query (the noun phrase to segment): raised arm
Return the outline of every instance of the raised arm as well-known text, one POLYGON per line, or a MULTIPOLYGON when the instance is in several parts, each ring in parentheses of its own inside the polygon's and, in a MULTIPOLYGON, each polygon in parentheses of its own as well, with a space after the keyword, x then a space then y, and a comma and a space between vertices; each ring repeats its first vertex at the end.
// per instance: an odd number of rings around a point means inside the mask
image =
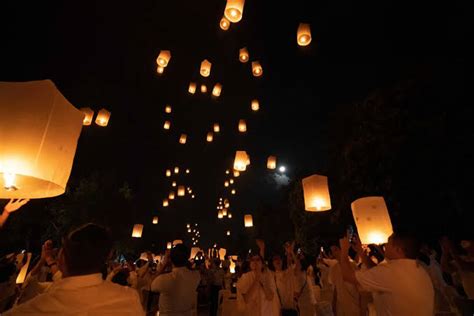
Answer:
POLYGON ((24 205, 30 200, 28 199, 11 199, 4 207, 2 214, 0 216, 0 229, 4 225, 8 218, 10 214, 16 211, 24 205))

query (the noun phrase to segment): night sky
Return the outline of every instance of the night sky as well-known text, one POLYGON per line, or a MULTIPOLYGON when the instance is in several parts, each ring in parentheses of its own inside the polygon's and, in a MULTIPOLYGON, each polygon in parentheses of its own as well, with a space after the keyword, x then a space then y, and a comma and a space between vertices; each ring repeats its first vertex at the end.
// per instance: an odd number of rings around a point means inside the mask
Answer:
POLYGON ((425 69, 442 68, 462 64, 473 57, 467 42, 472 40, 472 1, 453 1, 439 5, 433 2, 427 7, 395 1, 290 1, 286 2, 247 0, 242 20, 225 32, 218 27, 226 1, 140 1, 47 1, 37 2, 3 1, 0 8, 2 55, 0 66, 0 81, 52 80, 75 107, 105 108, 112 112, 109 127, 102 128, 94 124, 83 129, 78 146, 72 177, 81 177, 98 170, 116 173, 121 181, 128 181, 136 198, 134 213, 137 222, 145 222, 145 234, 154 214, 160 215, 160 230, 184 233, 187 221, 200 223, 204 242, 223 236, 224 229, 243 230, 243 215, 262 203, 278 203, 281 177, 265 168, 267 155, 277 155, 279 164, 287 166, 289 179, 303 171, 317 172, 325 169, 328 158, 328 118, 335 109, 362 100, 373 90, 389 86, 425 69), (231 168, 235 150, 247 150, 251 159, 249 170, 236 180, 237 196, 230 198, 234 218, 218 225, 216 203, 220 196, 231 196, 223 186, 226 169, 231 168), (165 169, 178 165, 183 170, 190 167, 191 175, 180 174, 177 182, 191 186, 198 197, 179 200, 166 209, 161 206, 162 199, 168 195, 171 181, 164 176, 165 169), (260 60, 265 74, 260 79, 252 76, 249 63, 243 64, 238 61, 238 50, 243 47, 248 47, 251 60, 260 60), (311 23, 313 41, 309 47, 302 48, 296 45, 296 29, 300 22, 311 23), (156 58, 162 49, 171 50, 172 58, 163 76, 156 75, 156 58), (190 81, 207 84, 209 91, 205 96, 198 91, 193 97, 186 92, 190 81), (204 138, 214 122, 220 122, 222 132, 209 145, 204 138), (205 79, 199 75, 199 65, 204 58, 212 62, 211 76, 205 79), (215 82, 223 84, 223 94, 216 100, 209 96, 215 82), (240 135, 236 129, 239 119, 247 119, 248 132, 240 135), (259 98, 261 111, 250 111, 250 100, 259 98), (169 116, 172 123, 171 131, 163 131, 163 121, 169 116), (180 133, 188 134, 187 145, 177 144, 180 133), (169 115, 164 113, 165 104, 172 104, 173 112, 169 115))

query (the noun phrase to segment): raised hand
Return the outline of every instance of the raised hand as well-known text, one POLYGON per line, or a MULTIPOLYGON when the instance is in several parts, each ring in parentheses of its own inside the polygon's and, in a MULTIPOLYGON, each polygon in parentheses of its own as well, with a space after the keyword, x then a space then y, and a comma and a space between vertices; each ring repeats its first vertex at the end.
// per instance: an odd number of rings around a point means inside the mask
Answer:
POLYGON ((29 202, 29 199, 12 199, 5 205, 4 209, 6 212, 11 213, 18 210, 20 208, 24 205, 29 202))

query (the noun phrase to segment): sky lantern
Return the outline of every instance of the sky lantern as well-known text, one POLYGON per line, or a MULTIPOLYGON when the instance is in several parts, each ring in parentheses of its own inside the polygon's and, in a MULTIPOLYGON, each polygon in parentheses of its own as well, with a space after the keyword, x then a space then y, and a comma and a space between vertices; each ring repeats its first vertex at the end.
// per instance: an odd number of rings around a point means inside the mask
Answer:
POLYGON ((297 42, 299 46, 306 46, 310 44, 312 39, 311 36, 311 34, 310 25, 306 23, 300 23, 297 30, 297 42))
POLYGON ((227 212, 228 212, 227 208, 224 208, 222 211, 223 216, 227 216, 227 212))
POLYGON ((196 83, 192 82, 191 81, 188 88, 188 92, 191 94, 194 94, 196 91, 196 83))
POLYGON ((194 259, 196 256, 201 250, 199 247, 192 247, 191 250, 190 255, 190 259, 194 259))
POLYGON ((187 226, 185 227, 190 228, 190 224, 189 223, 185 225, 187 226))
POLYGON ((219 97, 222 91, 222 85, 220 83, 216 83, 213 88, 212 93, 213 96, 218 97, 219 97))
POLYGON ((135 238, 141 238, 142 236, 143 228, 143 224, 135 224, 132 231, 132 237, 135 238))
POLYGON ((170 177, 171 175, 171 170, 169 169, 168 168, 165 172, 166 177, 170 177))
POLYGON ((177 174, 179 173, 179 167, 175 166, 177 167, 174 167, 174 173, 177 174))
POLYGON ((179 239, 175 240, 174 240, 172 244, 174 246, 178 245, 179 244, 183 244, 183 241, 179 239))
POLYGON ((172 247, 172 242, 168 242, 167 245, 167 249, 171 249, 172 247))
POLYGON ((177 195, 180 196, 184 196, 185 194, 185 187, 181 185, 179 186, 178 187, 178 191, 177 195))
POLYGON ((327 177, 325 176, 315 174, 311 176, 303 179, 302 182, 304 193, 305 210, 312 212, 326 211, 331 209, 331 204, 327 177))
POLYGON ((230 184, 234 184, 234 179, 231 178, 229 181, 230 184))
POLYGON ((227 187, 229 186, 229 181, 226 180, 224 183, 224 186, 227 187))
POLYGON ((187 233, 191 233, 191 229, 189 227, 187 231, 189 232, 187 233))
POLYGON ((172 183, 172 187, 176 187, 177 184, 176 181, 173 181, 172 183))
POLYGON ((254 77, 259 77, 263 75, 263 69, 259 61, 253 61, 252 64, 252 73, 254 77))
POLYGON ((175 192, 174 191, 170 191, 168 198, 171 200, 174 200, 175 198, 175 192))
POLYGON ((253 227, 253 219, 252 215, 247 214, 247 215, 244 216, 244 226, 247 227, 253 227))
POLYGON ((164 199, 163 202, 162 206, 163 204, 163 207, 168 207, 169 203, 168 199, 164 199))
POLYGON ((224 11, 224 15, 230 22, 235 23, 239 22, 242 18, 244 8, 245 0, 227 0, 226 6, 224 11))
POLYGON ((170 121, 166 120, 164 123, 163 127, 165 130, 169 130, 170 129, 170 125, 171 125, 170 121))
POLYGON ((219 133, 220 131, 220 125, 218 123, 214 123, 213 127, 213 131, 216 133, 219 133))
POLYGON ((192 196, 191 194, 191 198, 194 199, 195 197, 194 193, 192 196))
POLYGON ((202 94, 203 92, 203 94, 206 93, 207 93, 207 86, 205 84, 201 84, 200 89, 202 94))
POLYGON ((230 236, 230 230, 227 230, 226 235, 229 236, 230 236))
POLYGON ((233 173, 234 177, 239 177, 240 176, 240 172, 236 170, 234 170, 233 173))
POLYGON ((206 137, 206 141, 208 142, 212 142, 213 140, 213 132, 208 132, 206 137))
POLYGON ((269 156, 267 160, 267 168, 270 169, 276 169, 276 156, 269 156))
POLYGON ((223 212, 224 211, 220 210, 218 212, 218 218, 221 219, 223 218, 223 212))
POLYGON ((246 47, 245 47, 239 50, 239 61, 243 63, 244 63, 248 62, 249 58, 249 53, 246 47))
POLYGON ((225 248, 220 248, 219 251, 219 257, 221 261, 225 260, 226 250, 225 248))
POLYGON ((181 135, 179 139, 179 143, 182 144, 186 144, 187 139, 187 135, 185 134, 181 134, 181 135))
POLYGON ((382 244, 388 242, 388 238, 393 232, 390 216, 385 202, 384 198, 380 196, 373 196, 369 197, 360 198, 351 203, 351 207, 358 234, 362 244, 382 244))
POLYGON ((171 113, 172 111, 172 107, 170 105, 166 105, 165 108, 165 113, 171 113))
POLYGON ((252 111, 258 111, 260 107, 259 106, 259 101, 256 99, 255 99, 251 101, 251 107, 252 111))
POLYGON ((171 54, 169 50, 161 50, 159 55, 156 60, 157 64, 162 67, 167 67, 168 64, 171 57, 171 54))
POLYGON ((158 66, 157 69, 157 73, 160 75, 164 73, 164 70, 165 68, 161 66, 158 66))
POLYGON ((191 173, 190 172, 190 169, 186 169, 185 172, 187 174, 191 173))
POLYGON ((231 192, 232 195, 235 195, 236 194, 236 190, 234 189, 232 189, 231 192))
POLYGON ((90 126, 92 122, 93 118, 94 112, 91 108, 87 107, 79 109, 83 113, 84 113, 83 125, 86 126, 90 126))
POLYGON ((236 151, 236 153, 234 161, 234 169, 238 171, 245 171, 248 164, 249 165, 250 164, 250 160, 248 155, 247 155, 246 151, 236 151))
POLYGON ((225 208, 229 208, 230 207, 230 203, 228 199, 226 198, 224 201, 224 206, 225 208))
POLYGON ((224 16, 220 21, 220 25, 219 23, 221 29, 225 31, 227 31, 229 29, 230 25, 230 21, 224 16))
POLYGON ((81 131, 84 119, 84 113, 77 109, 66 100, 51 80, 42 80, 27 82, 0 82, 0 199, 21 198, 43 198, 57 196, 64 193, 71 172, 78 139, 81 131))
POLYGON ((227 217, 228 216, 229 219, 232 218, 232 214, 229 210, 227 217))
MULTIPOLYGON (((225 174, 230 174, 230 170, 228 168, 225 172, 225 174)), ((222 198, 221 197, 221 199, 222 199, 222 198)))
POLYGON ((105 109, 101 109, 98 113, 96 117, 95 123, 100 126, 105 127, 107 126, 110 119, 111 113, 105 109))
POLYGON ((205 77, 209 77, 209 76, 211 72, 212 63, 206 59, 201 62, 200 71, 201 76, 205 77))
POLYGON ((239 121, 238 128, 239 132, 243 133, 247 131, 247 127, 246 122, 244 119, 240 119, 239 121))
POLYGON ((158 224, 158 216, 154 216, 152 222, 154 224, 158 224))

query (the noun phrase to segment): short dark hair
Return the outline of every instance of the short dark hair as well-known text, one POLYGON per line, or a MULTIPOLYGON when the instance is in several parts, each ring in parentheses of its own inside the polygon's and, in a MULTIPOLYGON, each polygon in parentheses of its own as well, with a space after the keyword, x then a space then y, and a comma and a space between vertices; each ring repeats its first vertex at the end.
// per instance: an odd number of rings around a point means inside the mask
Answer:
POLYGON ((100 273, 104 264, 107 260, 112 246, 112 240, 109 231, 105 228, 99 225, 91 223, 88 223, 72 231, 63 241, 63 252, 68 274, 73 275, 82 275, 96 273, 100 273))
POLYGON ((170 252, 170 257, 172 264, 176 267, 183 267, 187 265, 190 254, 190 249, 183 244, 178 244, 172 248, 170 252))
POLYGON ((393 241, 397 246, 401 248, 406 258, 411 259, 415 259, 419 256, 420 244, 419 240, 413 233, 407 232, 398 231, 393 233, 391 237, 393 241))

